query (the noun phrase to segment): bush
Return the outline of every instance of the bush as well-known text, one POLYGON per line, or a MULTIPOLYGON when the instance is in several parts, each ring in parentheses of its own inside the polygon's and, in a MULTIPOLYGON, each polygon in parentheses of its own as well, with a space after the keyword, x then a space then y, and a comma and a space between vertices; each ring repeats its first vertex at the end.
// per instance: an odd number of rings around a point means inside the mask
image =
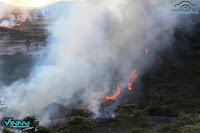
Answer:
POLYGON ((47 128, 43 127, 39 125, 39 121, 34 117, 36 116, 29 116, 23 119, 25 121, 30 121, 30 127, 35 127, 32 129, 27 131, 27 133, 50 133, 50 130, 47 128))
POLYGON ((178 124, 176 123, 172 123, 170 124, 166 124, 161 128, 160 132, 165 133, 178 133, 179 131, 178 124))
POLYGON ((68 127, 70 131, 70 133, 82 133, 93 132, 97 131, 97 120, 93 120, 95 119, 91 120, 87 119, 81 116, 76 116, 69 118, 69 120, 67 124, 68 127))
POLYGON ((69 117, 78 116, 82 116, 86 118, 90 118, 93 114, 90 112, 88 111, 90 110, 78 109, 72 109, 69 115, 69 117))
POLYGON ((184 133, 200 133, 200 123, 196 123, 195 125, 188 125, 184 126, 181 132, 184 133))
POLYGON ((35 131, 39 126, 39 121, 34 117, 36 116, 29 116, 23 119, 25 121, 30 121, 30 127, 35 127, 27 132, 33 133, 35 132, 35 131))
POLYGON ((147 117, 146 112, 145 110, 136 110, 136 105, 134 104, 119 104, 115 110, 114 111, 116 117, 115 118, 116 121, 115 122, 110 124, 111 127, 114 128, 122 129, 122 131, 129 129, 138 128, 148 128, 150 124, 149 122, 149 118, 147 117))
POLYGON ((178 132, 183 133, 200 133, 200 115, 198 114, 186 114, 182 112, 182 113, 179 114, 179 116, 181 119, 181 121, 173 122, 175 123, 166 124, 162 127, 160 128, 160 132, 167 133, 180 133, 178 132))
POLYGON ((38 133, 51 133, 49 129, 45 127, 41 127, 43 126, 39 127, 37 131, 35 132, 38 133))
POLYGON ((195 123, 200 123, 200 115, 196 113, 197 114, 191 114, 189 113, 187 114, 183 112, 181 112, 180 114, 179 112, 179 117, 183 120, 182 123, 186 125, 197 124, 195 123))
POLYGON ((137 113, 136 109, 136 105, 134 104, 120 104, 118 105, 117 106, 117 107, 114 111, 114 112, 117 118, 118 117, 129 117, 131 115, 135 115, 136 111, 137 113))

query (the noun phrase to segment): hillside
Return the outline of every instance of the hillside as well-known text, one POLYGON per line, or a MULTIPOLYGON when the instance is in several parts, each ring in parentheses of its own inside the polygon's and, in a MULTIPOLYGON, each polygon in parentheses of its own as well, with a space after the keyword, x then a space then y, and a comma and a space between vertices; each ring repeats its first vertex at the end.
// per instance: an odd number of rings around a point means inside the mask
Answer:
MULTIPOLYGON (((120 99, 129 99, 127 104, 118 105, 118 109, 114 111, 116 114, 115 118, 97 118, 97 133, 121 133, 119 132, 127 133, 195 133, 199 133, 200 129, 199 127, 200 117, 200 96, 199 98, 200 92, 199 88, 200 86, 200 38, 199 40, 200 32, 200 25, 199 18, 193 18, 193 26, 192 30, 188 31, 184 25, 177 25, 176 29, 174 34, 175 40, 171 47, 167 50, 161 54, 161 56, 155 63, 149 71, 142 77, 143 87, 143 93, 139 99, 139 103, 137 109, 130 103, 135 103, 135 98, 131 96, 127 95, 120 99), (120 113, 118 112, 120 109, 120 113)), ((77 122, 72 125, 58 123, 53 127, 49 127, 54 131, 63 132, 67 132, 76 125, 82 126, 77 122)), ((72 116, 80 115, 84 116, 80 112, 72 116)), ((81 119, 77 117, 73 117, 73 119, 81 119)), ((110 106, 113 104, 110 102, 110 106)), ((109 106, 109 104, 105 106, 109 106)))
MULTIPOLYGON (((42 127, 37 127, 40 132, 45 133, 53 132, 58 133, 76 133, 80 132, 87 133, 149 133, 200 133, 200 72, 200 24, 199 17, 193 17, 191 22, 190 27, 180 24, 176 26, 174 36, 174 42, 170 47, 160 54, 153 65, 145 74, 140 77, 142 86, 138 87, 137 81, 133 84, 134 88, 127 96, 125 91, 115 100, 111 100, 100 105, 100 111, 102 118, 94 118, 92 112, 86 109, 81 109, 73 108, 77 105, 73 103, 70 107, 66 107, 58 103, 51 104, 42 111, 57 109, 56 114, 50 113, 51 122, 46 125, 49 129, 42 127), (136 91, 141 88, 140 92, 136 91)), ((46 39, 49 34, 45 26, 55 23, 47 19, 42 17, 34 21, 25 21, 23 24, 15 26, 11 28, 0 27, 1 41, 6 41, 11 45, 18 43, 21 44, 16 48, 23 48, 24 51, 26 43, 32 43, 43 42, 42 44, 46 45, 46 39)), ((35 62, 35 58, 33 56, 23 53, 14 53, 16 54, 8 55, 1 55, 0 60, 2 61, 0 69, 1 73, 0 78, 4 84, 9 85, 19 79, 26 79, 28 77, 35 62)), ((27 119, 34 119, 36 118, 29 117, 27 119)))

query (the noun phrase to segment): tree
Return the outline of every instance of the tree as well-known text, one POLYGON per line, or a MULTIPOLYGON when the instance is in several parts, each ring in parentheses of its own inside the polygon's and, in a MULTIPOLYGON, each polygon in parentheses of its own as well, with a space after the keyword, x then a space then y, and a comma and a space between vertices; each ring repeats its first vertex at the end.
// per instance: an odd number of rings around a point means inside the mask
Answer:
POLYGON ((34 117, 36 116, 29 116, 23 119, 25 121, 30 121, 30 127, 35 127, 27 132, 29 133, 34 133, 35 131, 39 126, 39 121, 34 117))
POLYGON ((70 117, 77 116, 82 116, 86 118, 91 118, 92 114, 93 116, 92 112, 88 111, 90 110, 80 109, 72 109, 70 113, 69 114, 70 117))
POLYGON ((93 120, 95 119, 91 120, 87 119, 81 116, 76 116, 69 118, 69 120, 67 124, 68 127, 70 131, 70 133, 82 133, 95 132, 97 129, 97 120, 93 120))
POLYGON ((48 128, 40 126, 36 132, 34 133, 50 133, 50 130, 48 128))

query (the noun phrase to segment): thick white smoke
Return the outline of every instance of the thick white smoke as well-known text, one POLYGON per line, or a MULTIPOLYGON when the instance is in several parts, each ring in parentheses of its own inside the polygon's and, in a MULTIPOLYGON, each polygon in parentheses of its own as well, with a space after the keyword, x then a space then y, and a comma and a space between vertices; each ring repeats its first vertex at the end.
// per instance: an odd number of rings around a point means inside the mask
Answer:
MULTIPOLYGON (((127 88, 133 68, 137 68, 137 74, 144 73, 147 68, 152 64, 155 54, 167 46, 169 46, 173 38, 173 27, 176 21, 168 2, 162 2, 158 0, 153 1, 135 0, 98 0, 100 1, 82 2, 72 4, 67 15, 63 15, 55 21, 57 22, 51 30, 52 35, 48 40, 48 55, 38 63, 27 81, 18 81, 9 86, 4 87, 2 88, 0 100, 10 109, 14 110, 19 116, 25 116, 35 114, 39 112, 39 110, 51 103, 58 102, 65 100, 66 107, 69 103, 70 105, 69 99, 73 98, 75 92, 80 92, 81 93, 78 98, 84 102, 80 107, 95 103, 100 100, 104 99, 106 94, 110 92, 112 88, 116 87, 118 85, 122 88, 127 88), (144 53, 145 48, 149 48, 149 55, 144 53)), ((98 109, 93 110, 98 116, 98 109)))

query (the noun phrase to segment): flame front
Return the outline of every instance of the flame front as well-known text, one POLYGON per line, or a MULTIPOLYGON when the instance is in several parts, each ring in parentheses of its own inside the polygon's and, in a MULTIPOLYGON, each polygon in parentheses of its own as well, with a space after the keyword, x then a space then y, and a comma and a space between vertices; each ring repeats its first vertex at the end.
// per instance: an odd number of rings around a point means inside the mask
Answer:
POLYGON ((117 90, 117 91, 113 96, 111 95, 107 96, 109 95, 106 96, 106 101, 108 101, 114 99, 120 94, 122 90, 121 91, 119 84, 117 90))
POLYGON ((148 49, 146 47, 145 52, 147 55, 148 53, 148 49))
MULTIPOLYGON (((86 109, 92 108, 91 107, 96 105, 99 104, 100 104, 104 102, 112 100, 117 98, 117 97, 123 90, 123 88, 122 90, 118 84, 117 91, 117 92, 112 95, 110 94, 109 96, 107 93, 105 100, 103 100, 94 104, 87 106, 86 109)), ((138 75, 136 75, 136 69, 133 69, 132 78, 130 83, 129 81, 128 88, 130 90, 132 90, 132 83, 134 82, 138 75)))
POLYGON ((21 24, 19 22, 18 24, 14 24, 10 27, 13 28, 17 26, 20 26, 21 24))
POLYGON ((138 75, 136 75, 136 69, 133 69, 132 78, 131 82, 128 83, 128 89, 131 90, 132 90, 132 83, 134 82, 138 75))

